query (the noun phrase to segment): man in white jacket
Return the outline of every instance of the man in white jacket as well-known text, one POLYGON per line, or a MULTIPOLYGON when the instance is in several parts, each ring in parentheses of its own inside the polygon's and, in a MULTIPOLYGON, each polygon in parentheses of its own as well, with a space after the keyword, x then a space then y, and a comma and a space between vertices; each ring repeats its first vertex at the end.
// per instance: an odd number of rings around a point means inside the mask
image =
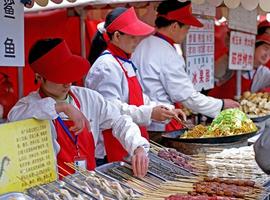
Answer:
POLYGON ((51 120, 52 135, 56 154, 59 174, 65 175, 75 172, 65 165, 65 162, 72 162, 76 165, 91 170, 95 168, 95 162, 94 151, 98 136, 101 130, 112 128, 114 135, 124 147, 132 158, 132 166, 135 175, 141 177, 145 175, 147 171, 148 165, 147 151, 149 150, 149 144, 147 140, 143 138, 137 125, 133 123, 131 118, 128 116, 121 115, 119 109, 110 103, 104 100, 102 96, 96 92, 86 88, 71 86, 71 83, 81 79, 87 72, 89 68, 89 64, 87 60, 78 56, 72 55, 66 43, 61 39, 39 40, 32 48, 29 55, 29 60, 30 66, 36 74, 36 78, 41 84, 39 90, 31 93, 17 102, 8 115, 8 119, 11 121, 33 118, 44 120, 46 119, 51 120))
MULTIPOLYGON (((185 70, 185 62, 183 57, 178 54, 173 44, 176 43, 181 44, 184 40, 188 32, 190 25, 199 27, 203 26, 192 14, 190 1, 182 2, 175 0, 168 0, 160 3, 157 9, 157 18, 155 22, 156 26, 156 33, 154 36, 150 36, 140 42, 133 54, 131 59, 138 68, 138 72, 143 91, 149 96, 151 100, 173 105, 179 103, 196 112, 201 113, 210 117, 215 117, 223 108, 230 108, 237 107, 240 105, 233 100, 227 99, 222 100, 208 97, 196 91, 185 70)), ((164 124, 153 122, 147 130, 156 131, 173 130, 173 127, 164 126, 164 124)))

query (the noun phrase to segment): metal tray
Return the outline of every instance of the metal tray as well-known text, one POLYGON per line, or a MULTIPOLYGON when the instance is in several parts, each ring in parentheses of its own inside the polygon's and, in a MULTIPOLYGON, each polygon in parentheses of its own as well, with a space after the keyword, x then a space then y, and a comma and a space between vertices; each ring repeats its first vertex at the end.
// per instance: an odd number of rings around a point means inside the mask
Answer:
POLYGON ((228 143, 232 143, 240 141, 246 140, 251 137, 255 135, 256 135, 259 130, 259 129, 257 126, 258 130, 253 132, 237 135, 228 136, 218 137, 199 138, 180 138, 180 136, 187 130, 182 130, 170 132, 162 135, 163 139, 168 140, 176 141, 186 143, 194 143, 213 144, 228 143))
MULTIPOLYGON (((156 166, 160 168, 160 172, 164 172, 159 174, 160 176, 167 180, 174 180, 174 175, 191 176, 196 176, 197 174, 193 172, 189 171, 189 170, 177 165, 172 162, 166 160, 151 152, 149 154, 150 163, 149 166, 149 170, 151 171, 150 166, 151 168, 151 164, 155 164, 156 166), (166 168, 165 170, 163 169, 166 168)), ((157 172, 153 171, 151 172, 156 173, 157 172)))
MULTIPOLYGON (((82 174, 78 173, 70 175, 71 176, 66 177, 66 179, 65 181, 69 184, 77 188, 78 189, 83 191, 92 196, 96 196, 92 192, 90 193, 86 191, 84 191, 80 184, 79 182, 78 184, 78 180, 85 181, 86 177, 83 174, 85 174, 87 177, 87 172, 82 172, 84 173, 82 174), (77 187, 71 182, 73 181, 74 181, 77 183, 78 187, 77 187)), ((107 192, 104 188, 104 187, 97 185, 93 185, 93 187, 90 187, 94 189, 94 188, 98 189, 103 196, 104 199, 111 199, 118 200, 120 197, 119 198, 114 194, 107 192)), ((136 196, 140 196, 142 195, 138 193, 129 187, 121 185, 122 184, 118 181, 106 176, 103 176, 103 175, 96 172, 95 173, 95 177, 99 177, 106 180, 107 181, 115 181, 119 182, 123 189, 131 189, 136 196)), ((99 197, 94 197, 97 198, 99 197)), ((89 176, 91 176, 90 174, 89 176)))
POLYGON ((263 116, 259 117, 250 117, 247 115, 253 122, 261 122, 267 120, 269 117, 270 119, 270 115, 263 116))
POLYGON ((36 200, 43 200, 43 198, 39 197, 36 191, 40 189, 45 192, 46 195, 48 195, 48 197, 53 198, 51 193, 55 193, 58 194, 60 193, 56 190, 59 189, 64 189, 68 190, 72 197, 75 198, 79 194, 85 199, 93 200, 97 200, 97 199, 86 193, 69 184, 64 181, 55 181, 47 184, 34 187, 27 190, 27 193, 36 200))
POLYGON ((23 193, 15 192, 11 192, 9 193, 5 193, 7 194, 0 195, 0 200, 34 200, 34 199, 27 195, 23 193))
MULTIPOLYGON (((124 178, 125 174, 125 172, 121 173, 123 176, 117 174, 115 174, 111 172, 112 170, 117 168, 121 168, 132 173, 132 168, 128 163, 122 162, 112 162, 114 163, 109 163, 98 167, 95 169, 97 172, 105 175, 110 176, 121 182, 123 184, 129 187, 132 187, 132 183, 134 183, 133 180, 131 184, 126 182, 129 182, 129 179, 124 178)), ((160 184, 162 184, 166 182, 166 179, 165 179, 158 175, 150 171, 149 170, 144 178, 140 178, 132 176, 136 181, 137 182, 136 185, 140 187, 134 187, 136 191, 138 191, 142 196, 144 192, 143 191, 141 191, 147 188, 153 188, 153 190, 158 188, 160 184)))

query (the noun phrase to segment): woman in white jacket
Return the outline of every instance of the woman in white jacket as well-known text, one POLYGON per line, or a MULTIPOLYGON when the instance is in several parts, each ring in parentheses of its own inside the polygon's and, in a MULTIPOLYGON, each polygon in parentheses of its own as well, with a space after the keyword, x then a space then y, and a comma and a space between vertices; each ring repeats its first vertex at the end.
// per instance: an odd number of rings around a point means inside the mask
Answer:
MULTIPOLYGON (((162 121, 175 117, 179 114, 182 114, 181 110, 170 110, 163 106, 157 106, 156 102, 151 102, 142 92, 141 87, 136 76, 136 67, 129 59, 131 54, 143 36, 153 33, 154 28, 144 23, 137 18, 134 8, 122 8, 120 7, 115 9, 107 15, 105 22, 102 27, 100 27, 92 43, 89 60, 93 65, 87 75, 85 82, 85 86, 97 91, 102 94, 104 98, 111 101, 121 109, 121 113, 130 115, 135 123, 140 125, 142 136, 148 139, 149 137, 145 126, 149 125, 152 119, 162 121)), ((112 135, 111 130, 103 131, 104 142, 106 150, 106 154, 109 161, 115 161, 122 160, 128 154, 112 135)), ((97 157, 102 158, 105 153, 101 152, 97 152, 97 157)), ((103 138, 99 138, 101 143, 103 138)))
POLYGON ((61 39, 39 40, 32 48, 29 55, 29 60, 30 66, 36 74, 36 78, 41 84, 39 90, 31 93, 17 102, 8 115, 8 119, 11 121, 33 118, 44 120, 46 119, 51 120, 52 135, 57 159, 57 163, 61 168, 58 169, 60 173, 65 175, 75 172, 64 163, 67 162, 72 162, 76 165, 91 170, 95 169, 95 159, 94 152, 98 137, 101 130, 112 128, 113 135, 118 139, 132 158, 132 163, 134 174, 140 177, 144 176, 147 172, 148 164, 147 152, 149 148, 149 144, 147 140, 143 138, 137 125, 133 123, 131 117, 121 115, 118 108, 106 101, 101 95, 94 91, 84 88, 71 86, 71 83, 81 79, 87 72, 89 68, 89 64, 87 60, 78 56, 72 55, 66 43, 61 39))

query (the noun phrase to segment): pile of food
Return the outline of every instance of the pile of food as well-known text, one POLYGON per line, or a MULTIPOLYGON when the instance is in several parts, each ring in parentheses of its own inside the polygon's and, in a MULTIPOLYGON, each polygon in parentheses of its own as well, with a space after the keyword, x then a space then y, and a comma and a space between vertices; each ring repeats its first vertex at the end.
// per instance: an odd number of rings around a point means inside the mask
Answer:
POLYGON ((200 195, 194 196, 188 195, 178 194, 176 195, 170 195, 170 196, 165 198, 165 200, 231 200, 231 198, 225 197, 211 197, 207 195, 200 195))
POLYGON ((255 124, 247 117, 245 113, 244 113, 238 109, 227 109, 223 111, 213 120, 213 121, 210 126, 206 127, 207 126, 199 125, 195 126, 192 130, 186 131, 182 136, 181 134, 181 138, 199 138, 220 137, 227 136, 244 134, 253 132, 257 131, 257 128, 255 124))
POLYGON ((247 178, 251 180, 255 180, 259 184, 263 185, 267 181, 269 180, 269 176, 262 171, 257 164, 254 158, 255 154, 252 146, 246 146, 238 148, 224 149, 222 152, 211 154, 206 155, 205 161, 208 167, 207 175, 213 177, 228 177, 242 179, 247 178))
POLYGON ((189 163, 190 159, 189 157, 175 150, 175 149, 170 148, 168 149, 162 149, 158 152, 158 156, 168 161, 170 161, 179 166, 183 168, 188 170, 189 171, 195 171, 194 167, 189 163))
POLYGON ((244 198, 247 196, 258 196, 258 193, 259 194, 254 181, 244 180, 235 180, 231 179, 229 180, 218 178, 212 178, 214 179, 208 178, 206 178, 202 181, 200 181, 196 183, 194 183, 194 194, 204 194, 222 196, 233 197, 240 198, 244 198))
POLYGON ((265 92, 265 93, 260 92, 258 93, 252 93, 248 91, 244 92, 241 98, 241 103, 240 101, 241 106, 241 110, 245 113, 251 118, 260 117, 268 115, 270 115, 270 97, 269 93, 265 92))

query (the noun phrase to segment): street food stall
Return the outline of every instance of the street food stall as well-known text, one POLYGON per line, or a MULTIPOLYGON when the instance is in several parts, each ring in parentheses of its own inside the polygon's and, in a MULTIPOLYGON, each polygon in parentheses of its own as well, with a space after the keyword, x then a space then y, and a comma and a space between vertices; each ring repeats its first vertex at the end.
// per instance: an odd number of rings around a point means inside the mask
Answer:
MULTIPOLYGON (((83 170, 72 163, 65 163, 71 168, 77 173, 64 176, 57 172, 54 155, 49 122, 32 119, 10 123, 0 124, 0 130, 2 137, 0 141, 0 199, 94 199, 183 199, 262 199, 267 198, 269 177, 259 168, 254 159, 254 152, 252 146, 247 146, 247 139, 257 133, 260 128, 253 122, 260 122, 269 117, 269 97, 264 94, 244 94, 241 98, 242 110, 230 109, 222 112, 207 126, 199 124, 189 130, 185 129, 179 132, 164 133, 165 146, 152 141, 149 154, 149 171, 144 178, 133 177, 132 168, 129 162, 121 162, 109 163, 99 167, 92 171, 83 170)), ((53 27, 61 26, 56 19, 61 19, 67 26, 71 24, 78 29, 72 33, 74 37, 62 32, 72 29, 70 27, 62 30, 57 30, 57 36, 64 36, 69 38, 72 50, 84 57, 88 54, 90 38, 94 32, 90 26, 89 19, 101 20, 107 10, 120 5, 135 6, 143 20, 151 23, 154 15, 154 7, 160 1, 92 0, 71 0, 67 1, 47 0, 34 0, 25 9, 27 17, 25 27, 29 29, 32 21, 36 29, 47 18, 55 23, 53 27), (73 20, 68 19, 67 15, 74 16, 73 20), (65 11, 50 11, 59 8, 65 11)), ((257 14, 265 14, 270 11, 270 3, 266 0, 192 0, 195 13, 206 26, 203 30, 191 29, 183 49, 187 59, 187 72, 198 90, 207 89, 213 87, 214 81, 213 75, 214 65, 214 28, 216 9, 229 19, 228 14, 230 9, 240 9, 239 13, 245 16, 245 12, 254 13, 257 21, 257 14)), ((25 94, 25 83, 30 83, 25 76, 27 69, 17 66, 26 65, 28 61, 23 62, 25 56, 21 56, 20 62, 0 64, 4 66, 12 65, 18 69, 17 90, 19 98, 25 94)), ((25 37, 38 39, 39 35, 38 30, 27 30, 24 32, 37 34, 25 37)), ((246 33, 254 34, 254 27, 244 26, 246 33)), ((237 22, 230 26, 237 28, 237 22)), ((20 44, 27 46, 31 44, 20 44)), ((50 30, 46 35, 50 35, 50 30)))

